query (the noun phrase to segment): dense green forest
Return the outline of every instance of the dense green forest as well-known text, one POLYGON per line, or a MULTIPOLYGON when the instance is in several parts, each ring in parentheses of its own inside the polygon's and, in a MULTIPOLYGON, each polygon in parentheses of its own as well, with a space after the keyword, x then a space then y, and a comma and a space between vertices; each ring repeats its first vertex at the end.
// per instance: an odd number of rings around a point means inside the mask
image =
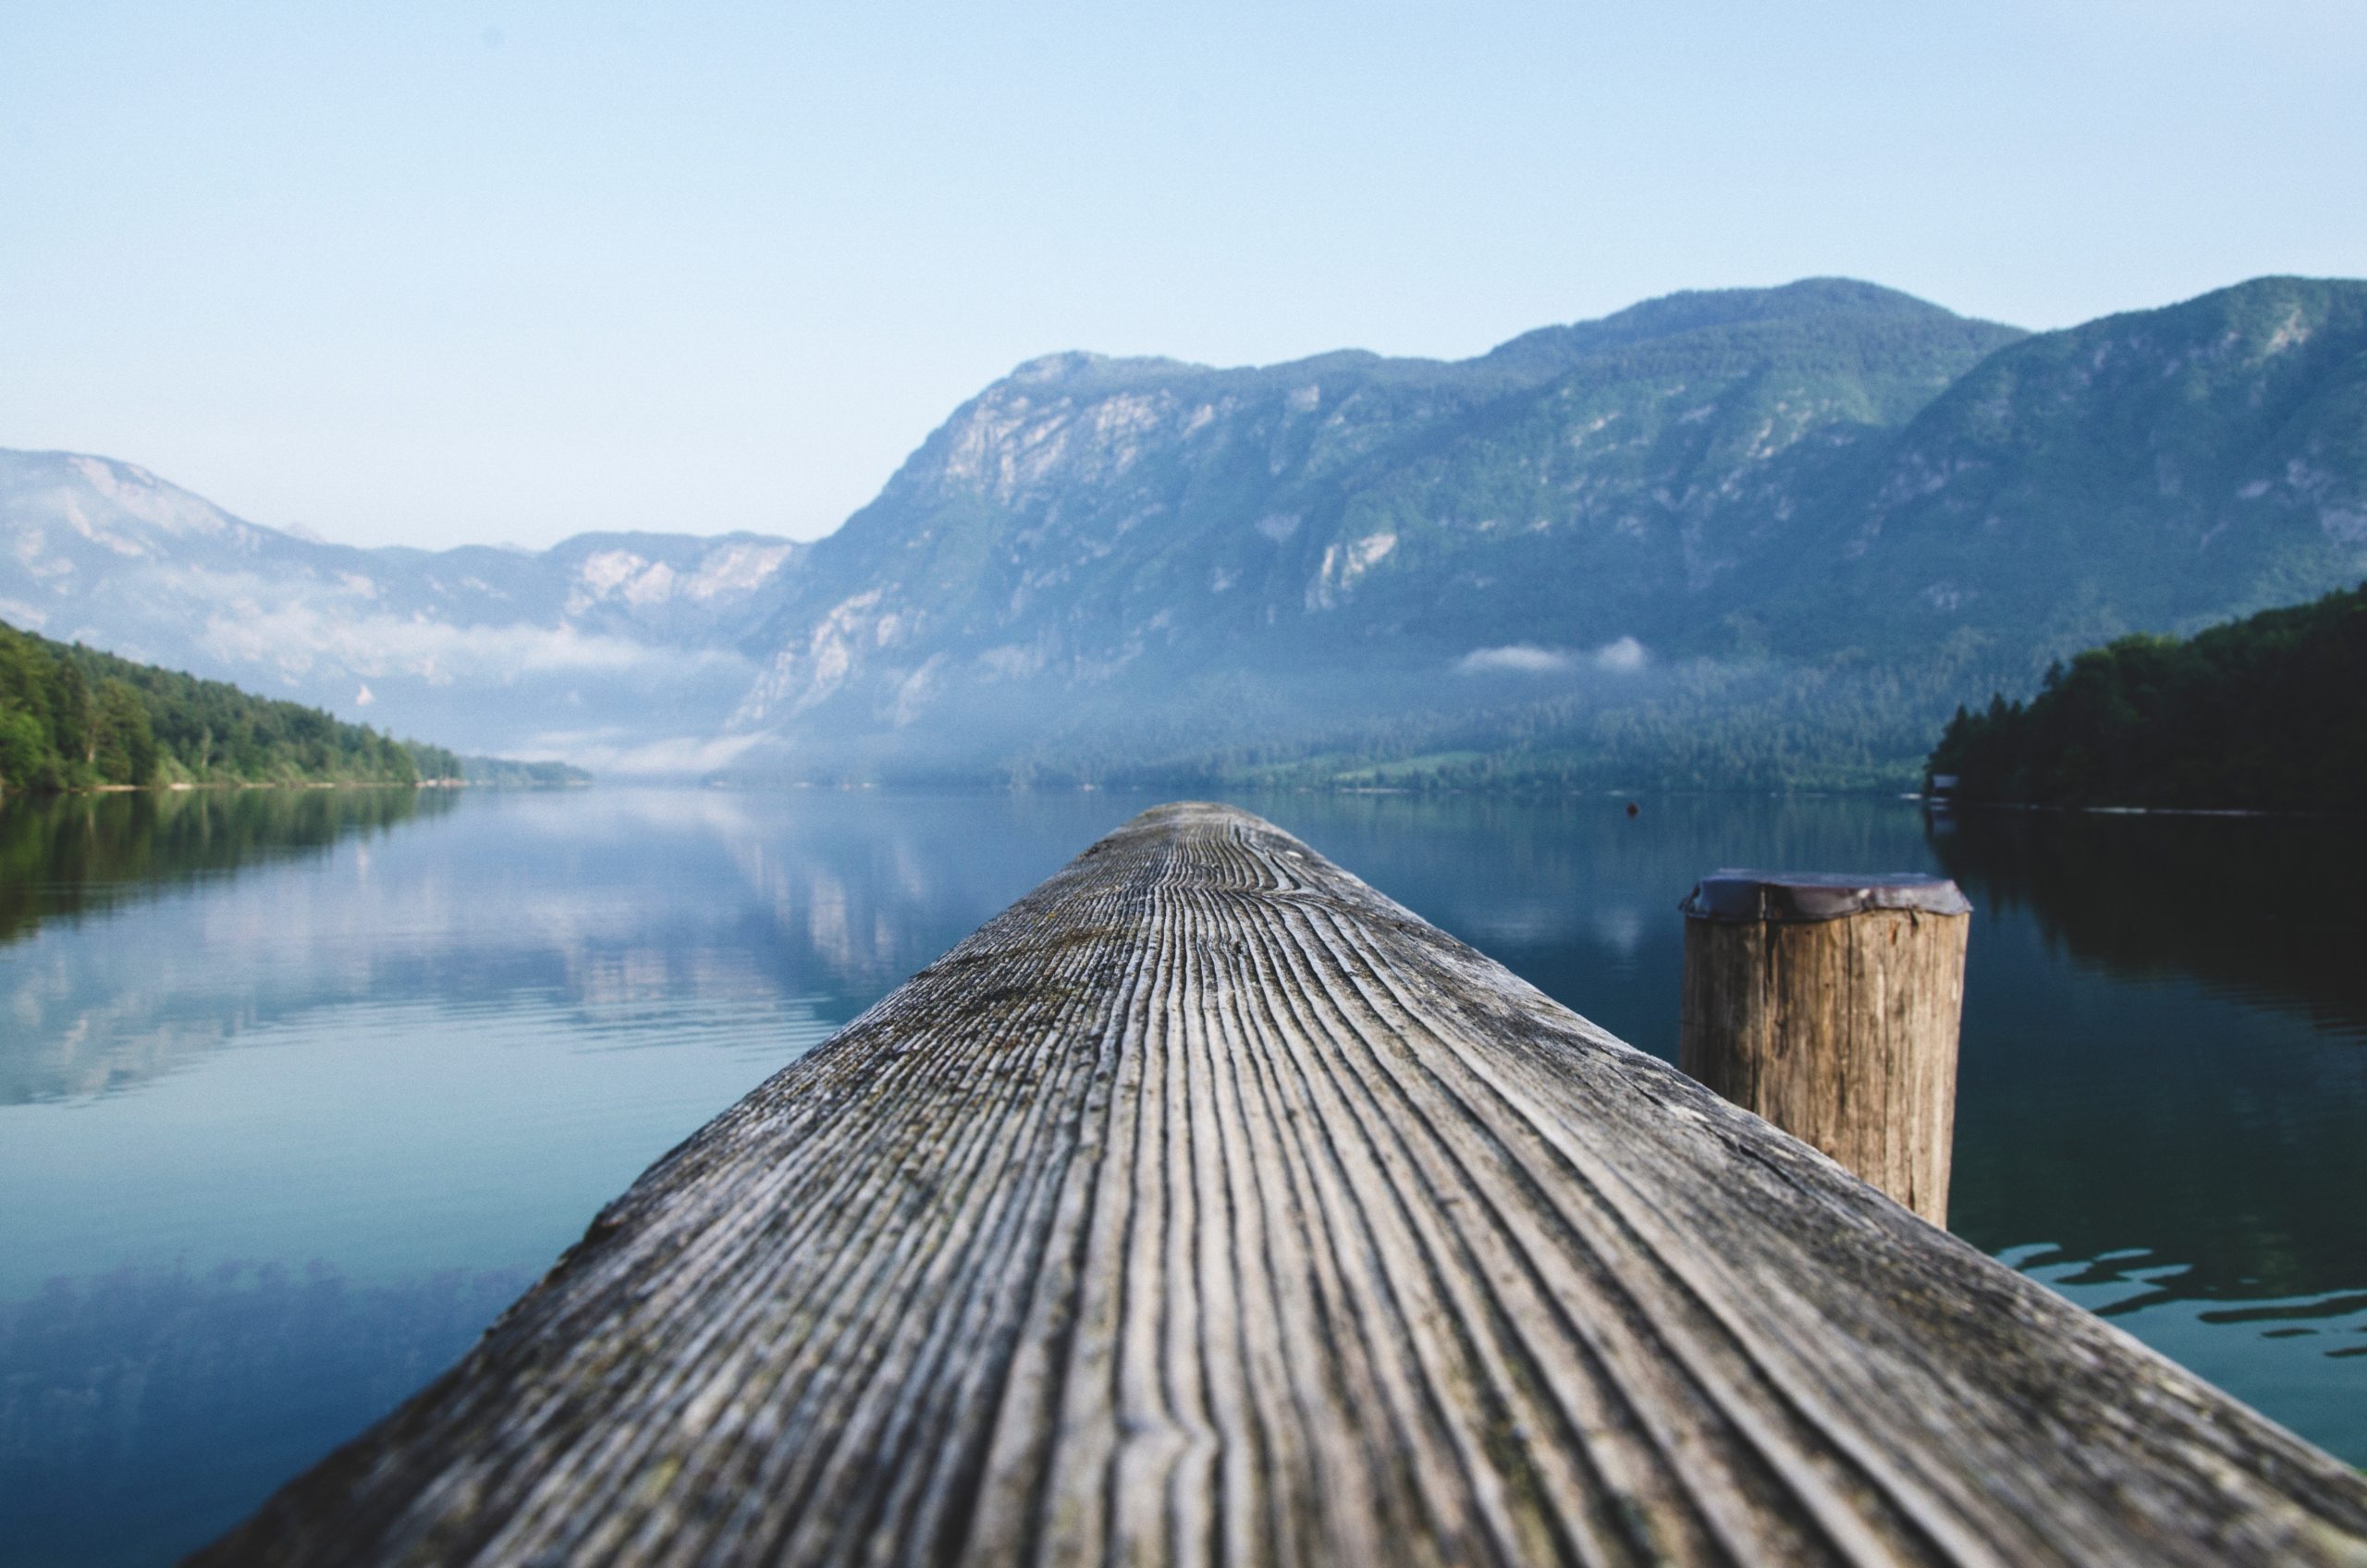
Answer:
POLYGON ((2352 810, 2367 807, 2367 585, 2291 608, 2268 611, 2183 639, 2141 635, 2122 638, 2050 670, 2042 692, 2026 704, 1996 698, 1981 712, 1958 710, 1927 765, 1932 776, 1956 775, 1955 794, 1971 801, 2205 809, 2352 810))
POLYGON ((402 741, 298 704, 256 697, 234 686, 140 664, 80 646, 63 644, 0 624, 0 791, 34 793, 106 786, 334 782, 404 785, 464 778, 464 760, 447 749, 402 741))

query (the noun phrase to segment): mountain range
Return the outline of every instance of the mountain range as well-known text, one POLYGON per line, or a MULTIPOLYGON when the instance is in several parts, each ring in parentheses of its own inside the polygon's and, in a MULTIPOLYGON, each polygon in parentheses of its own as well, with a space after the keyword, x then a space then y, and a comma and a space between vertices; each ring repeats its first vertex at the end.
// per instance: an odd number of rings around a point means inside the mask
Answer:
POLYGON ((754 535, 587 534, 547 551, 346 549, 243 523, 129 465, 59 454, 0 454, 0 619, 290 695, 468 749, 539 752, 608 768, 724 769, 738 778, 1586 784, 1876 784, 1908 779, 1955 704, 2033 689, 2050 662, 2128 631, 2185 631, 2367 576, 2367 283, 2268 277, 2173 306, 2031 335, 1846 279, 1671 296, 1450 363, 1347 352, 1249 370, 1064 353, 1028 362, 959 408, 840 531, 807 546, 754 535))
POLYGON ((466 750, 587 759, 596 765, 678 771, 701 769, 736 751, 722 727, 758 673, 739 646, 770 607, 767 595, 806 546, 753 534, 585 533, 541 553, 480 545, 438 551, 337 545, 249 523, 130 463, 61 452, 0 452, 0 620, 146 662, 191 671, 466 750))

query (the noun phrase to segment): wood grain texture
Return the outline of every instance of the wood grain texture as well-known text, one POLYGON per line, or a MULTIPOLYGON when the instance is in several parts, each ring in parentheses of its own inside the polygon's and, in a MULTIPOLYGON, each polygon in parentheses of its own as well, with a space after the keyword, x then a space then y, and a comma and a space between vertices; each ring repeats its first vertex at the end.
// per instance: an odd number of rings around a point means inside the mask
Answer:
POLYGON ((1915 1218, 1823 1157, 1613 1038, 1247 814, 1184 804, 1139 816, 656 1164, 452 1371, 196 1559, 202 1563, 1954 1563, 2367 1562, 2367 1482, 2103 1324, 1915 1218))
POLYGON ((1825 921, 1686 919, 1678 1060, 1682 1070, 1723 1096, 1814 1145, 1935 1225, 1944 1225, 1952 1161, 1958 1038, 1968 915, 1876 908, 1825 921))

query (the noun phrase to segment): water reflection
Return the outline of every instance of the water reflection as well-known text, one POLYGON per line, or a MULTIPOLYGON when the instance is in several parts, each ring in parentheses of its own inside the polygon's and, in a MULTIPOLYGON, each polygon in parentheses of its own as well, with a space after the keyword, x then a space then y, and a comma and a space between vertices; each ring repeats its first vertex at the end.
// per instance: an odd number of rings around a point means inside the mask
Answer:
POLYGON ((1972 810, 1935 817, 1931 837, 1937 858, 1981 904, 2030 912, 2043 937, 2079 961, 2132 981, 2190 978, 2213 993, 2252 1004, 2292 1009, 2324 1031, 2367 1040, 2367 979, 2359 973, 2355 956, 2367 949, 2367 905, 2358 877, 2367 870, 2367 825, 2354 818, 2277 818, 1972 810))
POLYGON ((2361 915, 2339 896, 2367 870, 2367 834, 2346 821, 2118 816, 2093 814, 1968 812, 1932 823, 1934 854, 1977 904, 1968 983, 1952 1228, 2356 1463, 2367 1450, 2367 988, 2358 977, 2361 915))
POLYGON ((1959 1130, 1957 1230, 1993 1250, 2044 1239, 2062 1259, 2093 1259, 2128 1250, 2179 1265, 2151 1294, 2236 1299, 2300 1296, 2360 1285, 2367 1267, 2367 990, 2358 975, 2361 914, 2335 893, 2367 870, 2367 842, 2353 824, 2208 818, 2137 818, 2049 813, 1970 813, 1933 826, 1934 850, 1978 906, 1963 1077, 1966 1124, 1959 1130))
POLYGON ((532 997, 590 1038, 633 1046, 742 1026, 749 1010, 800 1005, 841 1023, 1074 852, 1073 815, 1010 795, 908 800, 889 810, 865 796, 741 796, 685 791, 500 796, 423 806, 411 791, 257 791, 202 799, 103 799, 8 818, 19 847, 50 837, 42 877, 10 882, 30 943, 0 968, 0 1103, 84 1097, 133 1089, 254 1031, 321 1010, 428 996, 459 1010, 532 997), (129 889, 148 901, 110 940, 42 940, 32 930, 41 916, 118 905, 129 889), (407 818, 438 818, 435 834, 386 841, 383 830, 407 818), (204 878, 238 867, 245 885, 206 890, 204 878))
POLYGON ((0 943, 26 935, 46 918, 68 915, 268 860, 323 851, 349 835, 375 832, 453 808, 451 791, 367 788, 362 789, 148 791, 40 798, 0 797, 0 943))

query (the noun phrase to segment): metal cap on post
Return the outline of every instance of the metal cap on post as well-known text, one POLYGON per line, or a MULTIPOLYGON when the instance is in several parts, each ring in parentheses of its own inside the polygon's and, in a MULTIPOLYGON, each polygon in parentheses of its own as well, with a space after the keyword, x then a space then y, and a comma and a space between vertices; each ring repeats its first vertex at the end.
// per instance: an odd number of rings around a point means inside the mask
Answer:
POLYGON ((1945 1223, 1964 960, 1971 906, 1952 880, 1925 875, 1779 874, 1724 869, 1702 879, 1679 907, 1686 917, 1680 1046, 1681 1069, 1714 1091, 1813 1145, 1935 1225, 1945 1223))

